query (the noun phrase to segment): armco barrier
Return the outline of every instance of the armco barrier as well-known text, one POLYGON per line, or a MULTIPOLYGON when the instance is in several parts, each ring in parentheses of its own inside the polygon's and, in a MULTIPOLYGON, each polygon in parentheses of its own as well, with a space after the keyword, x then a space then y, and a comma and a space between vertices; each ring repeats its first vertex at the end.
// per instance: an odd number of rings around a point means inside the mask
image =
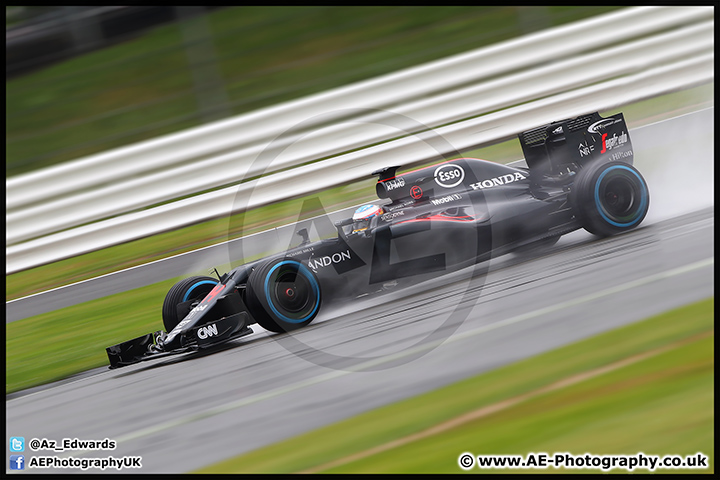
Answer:
MULTIPOLYGON (((253 208, 283 199, 304 194, 367 177, 369 172, 386 165, 391 157, 393 164, 411 165, 428 161, 450 152, 429 147, 422 137, 407 137, 261 178, 257 180, 153 208, 44 237, 7 248, 7 272, 12 272, 145 236, 150 232, 157 233, 230 213, 237 199, 242 197, 245 208, 253 208)), ((482 144, 511 138, 519 131, 561 118, 569 117, 595 110, 604 110, 711 81, 714 73, 714 55, 708 54, 699 58, 677 62, 673 64, 529 103, 437 129, 435 133, 443 138, 453 150, 470 149, 482 144)))
POLYGON ((113 150, 11 178, 7 182, 7 208, 11 210, 39 201, 166 167, 238 149, 256 143, 261 143, 298 124, 320 115, 332 116, 332 112, 352 108, 384 108, 524 68, 544 64, 683 25, 713 19, 713 7, 638 7, 626 9, 543 31, 368 80, 181 132, 113 150))
MULTIPOLYGON (((414 102, 397 106, 390 111, 376 111, 354 116, 351 120, 315 130, 299 139, 292 137, 273 144, 275 148, 292 143, 292 147, 279 153, 267 170, 274 171, 335 155, 400 136, 417 133, 425 128, 449 123, 615 77, 643 70, 649 66, 661 65, 676 60, 712 52, 714 22, 709 21, 581 56, 563 60, 414 102)), ((120 180, 104 186, 12 212, 7 215, 7 242, 11 244, 93 221, 237 182, 264 173, 254 161, 268 145, 260 144, 127 180, 120 180)))
MULTIPOLYGON (((629 16, 642 25, 633 26, 635 32, 652 32, 680 25, 677 29, 600 50, 598 42, 588 54, 567 59, 555 52, 556 61, 537 66, 537 58, 503 69, 520 71, 474 85, 462 87, 422 100, 413 98, 390 111, 368 114, 367 109, 353 112, 343 109, 319 115, 317 120, 326 123, 335 116, 343 116, 347 123, 337 122, 301 139, 273 162, 273 169, 296 167, 236 186, 133 213, 125 212, 192 192, 240 180, 249 174, 248 166, 266 146, 267 142, 198 160, 191 166, 171 168, 130 181, 118 181, 116 185, 67 196, 33 207, 20 208, 8 213, 8 244, 44 234, 48 235, 6 248, 8 273, 214 217, 230 214, 235 196, 250 193, 248 208, 363 178, 390 158, 394 164, 415 165, 443 154, 428 148, 412 123, 432 126, 452 123, 436 130, 456 151, 511 137, 519 131, 554 119, 604 109, 713 80, 713 35, 712 8, 632 8, 537 34, 542 39, 553 38, 559 45, 576 43, 559 41, 559 34, 577 33, 578 24, 587 28, 606 24, 608 17, 619 23, 629 16), (394 117, 411 119, 408 136, 350 153, 336 154, 398 136, 397 130, 376 125, 394 117), (60 229, 117 214, 121 216, 57 233, 60 229), (328 156, 326 160, 303 166, 296 165, 328 156), (493 114, 466 119, 498 108, 493 114), (323 171, 324 182, 318 182, 318 171, 323 171), (206 176, 197 173, 202 170, 212 172, 206 176), (659 22, 651 27, 645 21, 659 22), (524 105, 517 104, 540 98, 524 105)), ((532 51, 526 42, 532 35, 453 58, 481 58, 480 65, 496 51, 506 51, 519 44, 532 51)), ((173 150, 172 137, 181 145, 185 135, 193 136, 198 129, 101 155, 115 155, 156 141, 173 150)), ((430 65, 448 65, 449 59, 413 69, 419 75, 429 75, 430 65)), ((414 85, 416 78, 399 73, 387 77, 402 78, 414 85)), ((13 196, 10 191, 21 183, 8 179, 8 202, 13 196)), ((303 98, 310 106, 306 114, 318 111, 317 105, 303 98)), ((221 128, 233 119, 201 128, 221 128)), ((613 36, 612 44, 629 36, 613 36)), ((402 83, 390 83, 405 93, 402 83)), ((38 182, 44 182, 42 172, 36 174, 38 182)), ((576 53, 588 47, 586 42, 576 53)))

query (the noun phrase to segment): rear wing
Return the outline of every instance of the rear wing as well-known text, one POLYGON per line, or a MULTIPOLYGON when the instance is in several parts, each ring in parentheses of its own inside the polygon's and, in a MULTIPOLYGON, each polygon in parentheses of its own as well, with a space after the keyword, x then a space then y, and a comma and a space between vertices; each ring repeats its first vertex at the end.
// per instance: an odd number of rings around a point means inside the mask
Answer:
POLYGON ((629 164, 633 164, 633 151, 627 127, 622 112, 604 119, 596 112, 589 114, 558 121, 522 132, 518 135, 527 164, 531 171, 544 174, 557 174, 574 165, 581 166, 599 159, 606 161, 621 161, 629 164))

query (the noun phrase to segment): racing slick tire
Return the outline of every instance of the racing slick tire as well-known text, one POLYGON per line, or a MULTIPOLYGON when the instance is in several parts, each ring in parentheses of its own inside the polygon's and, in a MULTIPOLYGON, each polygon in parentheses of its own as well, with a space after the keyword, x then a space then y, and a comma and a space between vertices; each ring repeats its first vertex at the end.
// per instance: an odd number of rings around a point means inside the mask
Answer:
POLYGON ((191 300, 199 302, 219 283, 218 279, 206 276, 193 276, 184 279, 175 284, 169 291, 165 298, 162 309, 163 324, 167 332, 172 331, 182 319, 178 314, 178 305, 191 300))
POLYGON ((620 162, 595 163, 581 170, 571 189, 569 200, 583 227, 592 234, 603 237, 620 233, 637 227, 646 216, 649 206, 649 190, 646 182, 638 170, 631 165, 620 162))
POLYGON ((261 264, 253 270, 248 279, 245 298, 248 309, 257 323, 267 330, 275 332, 285 332, 297 329, 307 325, 315 318, 319 310, 321 302, 321 289, 316 276, 308 267, 296 260, 288 258, 276 258, 261 264))

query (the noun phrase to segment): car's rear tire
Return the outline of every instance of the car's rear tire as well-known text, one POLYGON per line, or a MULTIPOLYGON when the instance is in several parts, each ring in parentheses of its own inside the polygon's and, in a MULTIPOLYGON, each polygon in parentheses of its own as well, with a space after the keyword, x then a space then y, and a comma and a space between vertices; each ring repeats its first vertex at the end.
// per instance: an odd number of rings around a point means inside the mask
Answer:
POLYGON ((246 304, 252 316, 259 325, 268 330, 275 332, 287 332, 308 325, 318 314, 321 302, 321 292, 319 283, 314 273, 306 266, 296 260, 288 258, 276 258, 259 265, 250 275, 247 284, 246 293, 246 304))
POLYGON ((182 280, 175 284, 169 291, 165 298, 162 309, 163 322, 166 332, 170 332, 183 319, 178 316, 178 305, 185 302, 194 301, 198 303, 219 283, 218 279, 206 276, 193 276, 182 280))
POLYGON ((646 182, 638 170, 631 165, 619 162, 593 164, 581 170, 571 189, 569 200, 584 229, 598 236, 609 236, 636 228, 646 216, 649 206, 649 190, 646 182))

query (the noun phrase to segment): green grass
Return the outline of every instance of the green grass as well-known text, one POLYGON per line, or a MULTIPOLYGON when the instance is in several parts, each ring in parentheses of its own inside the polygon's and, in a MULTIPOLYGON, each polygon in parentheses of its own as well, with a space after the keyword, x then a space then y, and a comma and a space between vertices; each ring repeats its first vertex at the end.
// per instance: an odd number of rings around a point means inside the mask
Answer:
POLYGON ((617 9, 619 7, 486 7, 464 6, 421 7, 340 7, 336 6, 286 7, 237 7, 214 10, 205 17, 209 36, 204 43, 195 43, 205 61, 195 69, 207 79, 217 71, 219 86, 208 81, 200 87, 195 86, 181 26, 177 23, 160 26, 132 40, 59 63, 6 82, 6 175, 16 174, 192 127, 213 119, 227 117, 373 77, 547 28, 617 9), (206 108, 214 109, 208 118, 206 108))
POLYGON ((575 454, 671 454, 690 455, 700 451, 711 457, 708 472, 714 471, 713 394, 714 372, 714 297, 576 343, 331 425, 202 469, 199 473, 278 473, 312 471, 331 462, 340 462, 333 468, 319 470, 334 473, 458 473, 457 457, 465 451, 475 454, 514 454, 568 452, 575 454), (532 392, 569 377, 609 365, 642 353, 669 346, 673 347, 665 352, 566 387, 532 397, 513 406, 437 434, 346 463, 347 457, 406 437, 483 407, 532 392))
POLYGON ((105 348, 129 339, 162 329, 161 310, 166 293, 178 279, 173 279, 134 290, 121 293, 14 322, 6 324, 6 394, 11 392, 61 379, 92 368, 108 364, 105 348))
MULTIPOLYGON (((294 222, 298 219, 301 202, 297 200, 289 200, 254 210, 248 213, 217 219, 104 249, 6 276, 6 301, 111 272, 138 265, 277 226, 294 222)), ((605 114, 612 114, 622 110, 631 128, 713 104, 714 83, 624 106, 605 114)), ((324 191, 299 199, 303 200, 317 195, 327 213, 332 211, 375 199, 373 178, 362 181, 324 191)), ((464 156, 475 157, 503 163, 522 158, 522 151, 516 139, 462 153, 464 156)))

